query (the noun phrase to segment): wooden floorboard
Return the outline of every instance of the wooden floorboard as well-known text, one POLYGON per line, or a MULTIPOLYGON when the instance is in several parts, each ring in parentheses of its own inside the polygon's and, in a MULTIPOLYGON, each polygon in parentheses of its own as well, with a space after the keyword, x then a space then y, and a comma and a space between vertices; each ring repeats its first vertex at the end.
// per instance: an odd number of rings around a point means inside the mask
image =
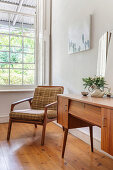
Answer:
POLYGON ((7 143, 6 138, 7 134, 7 130, 8 124, 0 124, 0 170, 113 170, 113 160, 103 154, 98 152, 99 151, 94 150, 94 153, 91 153, 90 148, 90 146, 82 141, 80 139, 76 138, 70 134, 68 135, 67 144, 65 155, 64 159, 61 158, 61 154, 63 137, 63 132, 61 128, 56 125, 52 123, 48 124, 47 127, 46 135, 45 146, 40 146, 41 140, 41 136, 42 126, 38 126, 37 130, 36 131, 36 136, 34 136, 35 129, 33 125, 26 124, 14 123, 12 127, 12 130, 10 143, 7 143))

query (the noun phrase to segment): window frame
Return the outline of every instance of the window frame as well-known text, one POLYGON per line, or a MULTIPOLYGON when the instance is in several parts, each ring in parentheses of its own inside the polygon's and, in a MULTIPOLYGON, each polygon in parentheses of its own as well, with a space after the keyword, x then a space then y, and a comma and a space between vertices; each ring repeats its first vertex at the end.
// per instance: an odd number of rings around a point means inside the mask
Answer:
MULTIPOLYGON (((9 36, 9 45, 2 45, 0 46, 8 47, 9 49, 9 51, 4 51, 0 50, 0 52, 9 52, 9 57, 10 59, 11 50, 10 41, 10 37, 13 36, 18 37, 22 37, 22 46, 20 47, 22 50, 21 52, 15 52, 13 53, 18 53, 22 54, 22 63, 19 64, 22 64, 22 68, 18 69, 21 70, 23 72, 25 71, 23 70, 34 70, 34 83, 33 85, 27 84, 23 84, 23 73, 22 74, 22 84, 20 85, 14 85, 10 84, 10 80, 9 80, 9 84, 7 85, 0 85, 0 90, 10 90, 14 89, 17 90, 26 89, 24 90, 29 89, 34 89, 34 88, 38 82, 37 81, 37 54, 36 50, 37 44, 38 39, 37 41, 37 37, 37 11, 34 15, 30 14, 26 14, 19 12, 10 11, 6 10, 0 10, 1 13, 5 13, 9 15, 14 14, 23 15, 21 16, 26 16, 30 17, 30 16, 34 18, 34 29, 35 33, 33 34, 36 36, 32 37, 23 35, 23 27, 22 30, 22 35, 15 34, 11 34, 9 31, 9 34, 5 33, 0 33, 0 35, 5 35, 9 36), (30 48, 33 50, 34 50, 34 54, 32 53, 28 53, 23 50, 23 49, 25 49, 23 45, 24 38, 30 38, 34 40, 34 48, 30 48), (23 61, 23 55, 25 54, 29 54, 34 55, 34 63, 24 63, 23 61), (34 69, 27 69, 23 68, 23 65, 25 64, 34 64, 34 69)), ((10 73, 10 70, 14 70, 10 67, 11 62, 10 61, 8 62, 3 62, 9 65, 9 67, 7 68, 3 68, 9 70, 10 73)), ((10 79, 10 74, 9 72, 9 76, 8 78, 10 79)), ((15 48, 17 46, 11 46, 15 48)), ((16 64, 18 63, 14 63, 12 64, 16 64)), ((9 28, 10 30, 10 25, 9 28)), ((17 69, 16 67, 15 69, 17 69)), ((10 20, 9 21, 10 23, 10 20)))

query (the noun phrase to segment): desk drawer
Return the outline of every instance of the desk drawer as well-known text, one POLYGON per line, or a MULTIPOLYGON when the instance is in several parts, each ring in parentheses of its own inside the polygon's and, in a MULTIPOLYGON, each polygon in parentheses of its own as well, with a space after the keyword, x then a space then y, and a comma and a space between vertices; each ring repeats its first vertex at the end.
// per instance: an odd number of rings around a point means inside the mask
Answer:
POLYGON ((69 113, 77 117, 92 123, 92 124, 96 125, 101 126, 101 108, 93 105, 87 104, 80 102, 74 101, 70 101, 69 108, 69 113))

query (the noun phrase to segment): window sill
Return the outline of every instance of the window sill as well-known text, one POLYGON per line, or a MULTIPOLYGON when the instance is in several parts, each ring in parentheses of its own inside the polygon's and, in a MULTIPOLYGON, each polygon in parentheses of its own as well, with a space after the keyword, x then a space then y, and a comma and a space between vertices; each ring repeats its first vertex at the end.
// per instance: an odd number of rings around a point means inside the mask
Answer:
POLYGON ((33 92, 35 90, 33 89, 13 89, 15 90, 9 89, 11 90, 0 90, 0 93, 6 93, 4 92, 8 93, 6 92, 11 93, 12 93, 15 92, 13 93, 18 92, 16 93, 21 92, 33 92))

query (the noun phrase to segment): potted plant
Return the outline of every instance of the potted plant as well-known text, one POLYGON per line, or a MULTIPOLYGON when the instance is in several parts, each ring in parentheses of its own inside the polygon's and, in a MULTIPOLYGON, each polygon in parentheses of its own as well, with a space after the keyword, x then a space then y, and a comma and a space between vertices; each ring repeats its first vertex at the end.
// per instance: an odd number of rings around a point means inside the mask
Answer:
POLYGON ((96 97, 103 97, 104 93, 104 88, 107 88, 105 87, 107 84, 104 78, 105 77, 94 76, 96 77, 91 78, 93 77, 84 78, 82 79, 83 81, 83 85, 85 89, 88 88, 88 89, 91 93, 91 96, 96 97))

